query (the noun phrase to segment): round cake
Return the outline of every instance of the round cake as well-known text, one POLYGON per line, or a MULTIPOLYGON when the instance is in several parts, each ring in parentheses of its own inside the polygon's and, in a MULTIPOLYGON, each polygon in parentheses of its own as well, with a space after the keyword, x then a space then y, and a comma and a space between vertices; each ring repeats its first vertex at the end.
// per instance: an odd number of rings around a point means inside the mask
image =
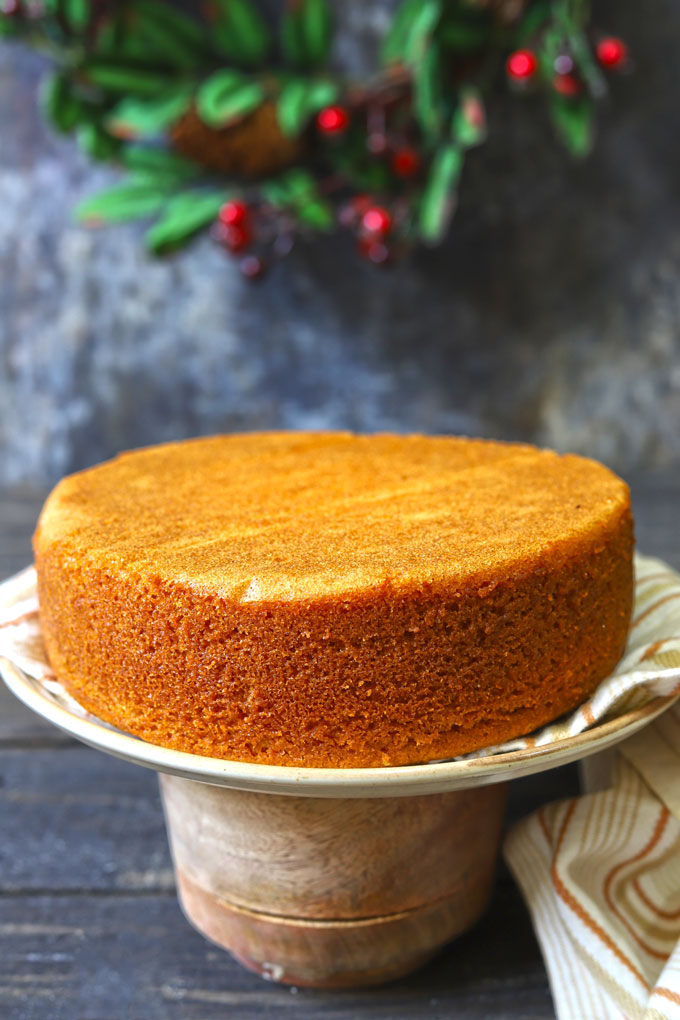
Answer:
POLYGON ((62 480, 45 503, 34 540, 42 628, 50 661, 59 680, 79 703, 98 717, 149 741, 184 751, 244 761, 291 766, 346 767, 400 765, 452 757, 529 732, 581 703, 612 670, 624 650, 632 603, 632 522, 628 489, 611 471, 591 460, 521 445, 458 438, 294 432, 219 436, 137 450, 62 480))

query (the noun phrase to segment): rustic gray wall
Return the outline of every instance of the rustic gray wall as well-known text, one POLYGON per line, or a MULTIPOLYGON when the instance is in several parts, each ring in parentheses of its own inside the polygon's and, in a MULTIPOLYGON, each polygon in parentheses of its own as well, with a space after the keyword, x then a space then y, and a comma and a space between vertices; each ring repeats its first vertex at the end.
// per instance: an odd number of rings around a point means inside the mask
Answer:
MULTIPOLYGON (((603 121, 597 152, 586 165, 573 165, 551 142, 549 129, 510 102, 497 116, 489 144, 469 161, 462 204, 451 238, 441 250, 419 252, 408 264, 385 272, 360 264, 346 242, 300 245, 261 287, 250 287, 208 240, 168 263, 145 258, 134 226, 92 233, 73 226, 68 212, 76 200, 110 178, 108 170, 92 170, 69 142, 47 134, 34 109, 34 90, 42 68, 38 57, 4 46, 0 52, 0 482, 47 482, 129 446, 220 430, 279 427, 337 427, 454 432, 534 440, 542 444, 591 453, 624 471, 642 465, 677 466, 680 461, 680 144, 678 101, 680 97, 680 6, 670 0, 649 0, 643 10, 632 0, 596 4, 599 22, 629 38, 635 55, 636 74, 618 82, 603 121)), ((359 0, 337 0, 337 8, 367 32, 384 20, 384 10, 359 0)), ((353 55, 350 35, 341 42, 342 59, 353 55)))

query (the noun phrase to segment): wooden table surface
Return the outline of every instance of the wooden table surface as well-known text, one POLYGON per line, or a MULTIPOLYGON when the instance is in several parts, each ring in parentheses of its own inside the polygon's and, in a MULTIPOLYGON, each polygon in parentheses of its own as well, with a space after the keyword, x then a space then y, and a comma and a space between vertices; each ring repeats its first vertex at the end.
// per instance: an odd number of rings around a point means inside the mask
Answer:
MULTIPOLYGON (((554 1017, 546 975, 527 912, 508 872, 501 866, 494 898, 486 915, 473 930, 448 946, 431 964, 412 977, 380 988, 349 992, 316 991, 271 985, 243 968, 193 930, 184 919, 177 904, 155 774, 80 745, 24 709, 0 683, 0 1019, 7 1020, 256 1020, 279 1018, 346 1020, 414 1018, 472 1020, 549 1020, 554 1017)), ((646 475, 631 479, 640 548, 680 567, 680 477, 646 475)), ((0 579, 30 563, 30 537, 44 494, 26 489, 0 492, 0 579)), ((518 817, 542 803, 577 791, 576 767, 569 766, 511 783, 509 819, 518 817)))

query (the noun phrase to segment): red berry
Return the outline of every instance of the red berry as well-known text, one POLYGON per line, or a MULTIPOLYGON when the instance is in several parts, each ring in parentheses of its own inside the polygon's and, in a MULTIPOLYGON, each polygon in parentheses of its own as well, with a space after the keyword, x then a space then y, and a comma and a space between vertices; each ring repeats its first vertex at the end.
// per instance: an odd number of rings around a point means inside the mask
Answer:
POLYGON ((361 255, 377 265, 383 265, 390 259, 390 251, 383 241, 370 238, 364 238, 359 241, 358 249, 361 255))
POLYGON ((244 202, 236 200, 230 200, 221 207, 218 214, 218 218, 221 223, 226 226, 236 226, 244 224, 249 217, 249 208, 244 202))
POLYGON ((266 266, 263 260, 259 257, 255 255, 248 255, 240 262, 240 270, 243 276, 252 281, 260 279, 264 274, 266 270, 266 266))
POLYGON ((628 55, 628 48, 626 44, 622 39, 615 37, 606 37, 597 44, 596 51, 597 58, 600 64, 606 68, 611 69, 619 67, 627 61, 628 55))
POLYGON ((340 208, 338 215, 338 221, 342 227, 354 227, 359 219, 367 209, 371 206, 372 200, 371 196, 367 194, 358 194, 340 208))
POLYGON ((351 198, 351 206, 356 215, 361 215, 369 209, 373 200, 370 194, 360 193, 351 198))
POLYGON ((552 82, 554 90, 561 95, 567 97, 574 97, 580 94, 582 88, 581 83, 577 77, 571 74, 559 74, 554 77, 552 82))
POLYGON ((525 81, 531 78, 536 73, 538 66, 538 62, 534 53, 529 50, 517 50, 508 57, 506 64, 506 70, 509 77, 514 80, 519 81, 525 81))
POLYGON ((346 130, 349 124, 349 115, 347 110, 343 106, 334 105, 323 108, 317 115, 316 121, 319 131, 324 134, 329 135, 341 134, 346 130))
POLYGON ((414 149, 410 147, 405 147, 395 151, 392 157, 391 164, 393 172, 400 177, 412 177, 417 173, 420 167, 421 161, 419 153, 414 149))
POLYGON ((231 253, 237 254, 247 249, 251 242, 252 236, 249 228, 245 225, 222 225, 218 233, 218 239, 222 245, 228 249, 231 253))
POLYGON ((363 228, 367 233, 376 237, 382 237, 388 233, 392 225, 392 218, 388 210, 380 206, 372 206, 365 211, 362 217, 361 224, 363 228))

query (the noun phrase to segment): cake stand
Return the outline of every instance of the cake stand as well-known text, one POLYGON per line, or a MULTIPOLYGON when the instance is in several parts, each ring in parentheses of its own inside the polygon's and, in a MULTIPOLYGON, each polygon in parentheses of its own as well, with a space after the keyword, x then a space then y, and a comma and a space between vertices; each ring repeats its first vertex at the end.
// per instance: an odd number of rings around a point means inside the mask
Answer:
POLYGON ((297 985, 344 988, 382 982, 411 972, 478 919, 490 898, 503 820, 506 781, 578 760, 610 747, 637 731, 666 709, 675 698, 658 698, 641 708, 594 726, 589 731, 539 748, 465 759, 402 767, 363 769, 317 769, 256 765, 183 753, 141 741, 87 714, 56 685, 46 687, 0 657, 0 672, 11 691, 28 707, 74 737, 98 749, 158 772, 181 906, 193 926, 266 978, 297 985))

